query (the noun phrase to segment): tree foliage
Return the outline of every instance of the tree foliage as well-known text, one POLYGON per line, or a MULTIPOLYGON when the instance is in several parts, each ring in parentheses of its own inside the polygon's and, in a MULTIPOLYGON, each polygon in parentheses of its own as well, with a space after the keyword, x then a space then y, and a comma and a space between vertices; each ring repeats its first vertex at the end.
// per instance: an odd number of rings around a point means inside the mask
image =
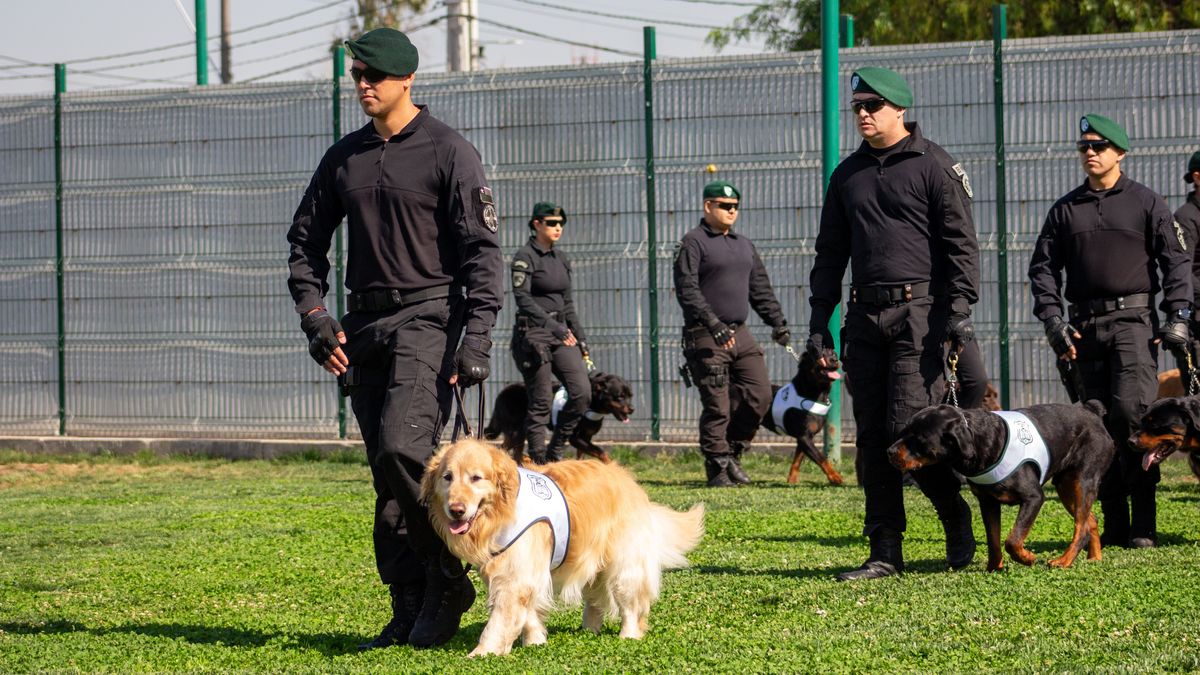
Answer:
MULTIPOLYGON (((1200 27, 1200 0, 1067 0, 1059 2, 1043 0, 1014 0, 1007 3, 1008 37, 1028 37, 1152 31, 1200 27)), ((991 0, 844 0, 840 0, 840 13, 853 15, 856 45, 882 45, 945 42, 987 39, 991 37, 991 0)), ((769 0, 738 19, 728 28, 712 30, 705 40, 719 50, 733 42, 747 41, 754 36, 763 36, 769 49, 785 52, 820 48, 821 0, 769 0)))
POLYGON ((355 13, 350 17, 349 35, 358 35, 378 27, 389 27, 401 30, 408 28, 407 19, 412 15, 423 12, 430 4, 429 0, 355 0, 355 13))

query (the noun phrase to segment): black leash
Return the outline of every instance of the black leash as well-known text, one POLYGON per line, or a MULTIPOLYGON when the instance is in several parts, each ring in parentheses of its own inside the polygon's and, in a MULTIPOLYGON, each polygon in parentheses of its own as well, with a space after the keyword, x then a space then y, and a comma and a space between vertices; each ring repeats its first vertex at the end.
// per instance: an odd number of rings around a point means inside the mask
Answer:
POLYGON ((466 411, 463 393, 464 388, 457 384, 453 385, 456 404, 456 413, 451 438, 452 443, 458 441, 460 430, 468 437, 474 436, 478 439, 482 439, 486 409, 485 383, 481 382, 477 385, 479 391, 477 411, 477 421, 476 432, 473 433, 466 411))

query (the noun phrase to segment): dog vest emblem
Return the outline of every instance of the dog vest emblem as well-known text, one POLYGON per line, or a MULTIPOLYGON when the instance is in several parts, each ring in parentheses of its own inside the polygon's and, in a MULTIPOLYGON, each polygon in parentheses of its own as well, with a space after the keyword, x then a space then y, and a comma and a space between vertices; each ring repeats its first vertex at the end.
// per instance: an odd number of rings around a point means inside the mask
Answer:
MULTIPOLYGON (((552 402, 551 413, 551 428, 557 427, 559 414, 565 405, 568 399, 568 394, 565 387, 557 390, 554 395, 552 402)), ((589 408, 585 410, 583 416, 587 419, 594 421, 603 420, 603 415, 589 408)))
POLYGON ((830 405, 806 398, 797 393, 793 384, 789 383, 778 391, 773 400, 771 410, 772 418, 777 429, 785 429, 783 421, 786 413, 790 410, 800 410, 821 417, 828 414, 830 405))
POLYGON ((537 522, 546 521, 550 526, 553 545, 551 569, 559 567, 565 558, 569 545, 570 531, 569 512, 564 495, 558 485, 549 477, 540 473, 518 467, 519 483, 514 520, 512 524, 498 533, 495 540, 498 553, 507 549, 526 531, 537 522))
POLYGON ((993 411, 1005 422, 1007 429, 1007 442, 998 461, 979 475, 965 477, 968 481, 981 485, 991 485, 1005 480, 1022 465, 1028 462, 1034 463, 1038 469, 1040 482, 1045 483, 1050 463, 1048 448, 1036 427, 1026 415, 1015 411, 993 411))

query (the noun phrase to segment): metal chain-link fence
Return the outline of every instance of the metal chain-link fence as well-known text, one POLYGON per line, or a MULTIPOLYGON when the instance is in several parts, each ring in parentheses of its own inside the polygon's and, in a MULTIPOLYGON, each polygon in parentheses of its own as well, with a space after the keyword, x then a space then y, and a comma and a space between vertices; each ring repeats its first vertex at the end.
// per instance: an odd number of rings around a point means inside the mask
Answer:
MULTIPOLYGON (((286 288, 286 230, 310 174, 332 139, 332 82, 62 95, 62 173, 55 172, 54 105, 45 98, 0 98, 0 308, 0 434, 56 434, 61 406, 70 435, 264 436, 333 437, 338 434, 338 404, 333 381, 309 359, 286 288), (62 378, 60 395, 55 195, 62 194, 62 378)), ((917 100, 907 116, 960 161, 969 173, 983 258, 983 286, 975 322, 993 378, 998 376, 999 297, 1007 293, 1011 331, 1009 388, 1013 405, 1065 400, 1038 324, 1032 319, 1026 274, 1029 252, 1051 203, 1084 180, 1073 146, 1080 114, 1097 111, 1126 125, 1135 146, 1122 166, 1131 177, 1164 194, 1174 209, 1184 197, 1183 166, 1200 141, 1200 31, 1006 41, 1005 56, 1009 286, 998 287, 991 43, 970 43, 842 50, 842 90, 853 68, 869 65, 889 66, 907 76, 917 100)), ((630 424, 605 427, 606 439, 647 439, 650 427, 650 335, 642 63, 432 75, 419 78, 413 97, 479 147, 498 201, 506 257, 525 241, 531 204, 553 199, 571 214, 562 244, 574 261, 577 304, 598 366, 632 381, 638 410, 630 424)), ((674 243, 699 220, 702 184, 719 177, 739 186, 746 206, 736 226, 758 245, 797 341, 807 329, 807 280, 822 200, 818 53, 660 61, 654 65, 658 307, 661 341, 661 433, 664 440, 694 440, 700 402, 676 375, 681 317, 670 283, 674 243)), ((496 326, 490 394, 519 378, 507 353, 513 319, 511 294, 496 326)), ((775 381, 789 379, 795 362, 767 339, 769 330, 752 320, 775 381)), ((349 86, 342 86, 343 133, 365 123, 349 86)), ((859 144, 847 113, 842 126, 842 156, 859 144)), ((846 404, 846 436, 854 435, 846 404)))

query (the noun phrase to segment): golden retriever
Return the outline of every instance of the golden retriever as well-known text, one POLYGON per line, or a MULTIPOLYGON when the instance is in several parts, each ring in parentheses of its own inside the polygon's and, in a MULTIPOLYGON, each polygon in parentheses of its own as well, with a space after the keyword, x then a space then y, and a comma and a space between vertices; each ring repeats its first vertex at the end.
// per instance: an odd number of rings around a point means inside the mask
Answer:
POLYGON ((555 541, 550 525, 543 521, 535 522, 504 550, 497 552, 496 536, 515 520, 515 503, 521 483, 516 462, 497 447, 469 438, 445 448, 428 461, 421 487, 421 499, 428 505, 431 522, 452 553, 476 567, 488 588, 489 619, 471 656, 508 653, 519 635, 525 645, 545 644, 547 635, 542 618, 556 596, 567 604, 583 604, 583 627, 598 635, 606 616, 620 616, 620 637, 638 639, 646 633, 649 609, 659 595, 662 569, 686 567, 686 554, 697 545, 703 534, 703 503, 683 513, 652 502, 627 470, 615 464, 569 459, 538 468, 561 488, 569 512, 570 534, 564 560, 551 570, 555 541))

